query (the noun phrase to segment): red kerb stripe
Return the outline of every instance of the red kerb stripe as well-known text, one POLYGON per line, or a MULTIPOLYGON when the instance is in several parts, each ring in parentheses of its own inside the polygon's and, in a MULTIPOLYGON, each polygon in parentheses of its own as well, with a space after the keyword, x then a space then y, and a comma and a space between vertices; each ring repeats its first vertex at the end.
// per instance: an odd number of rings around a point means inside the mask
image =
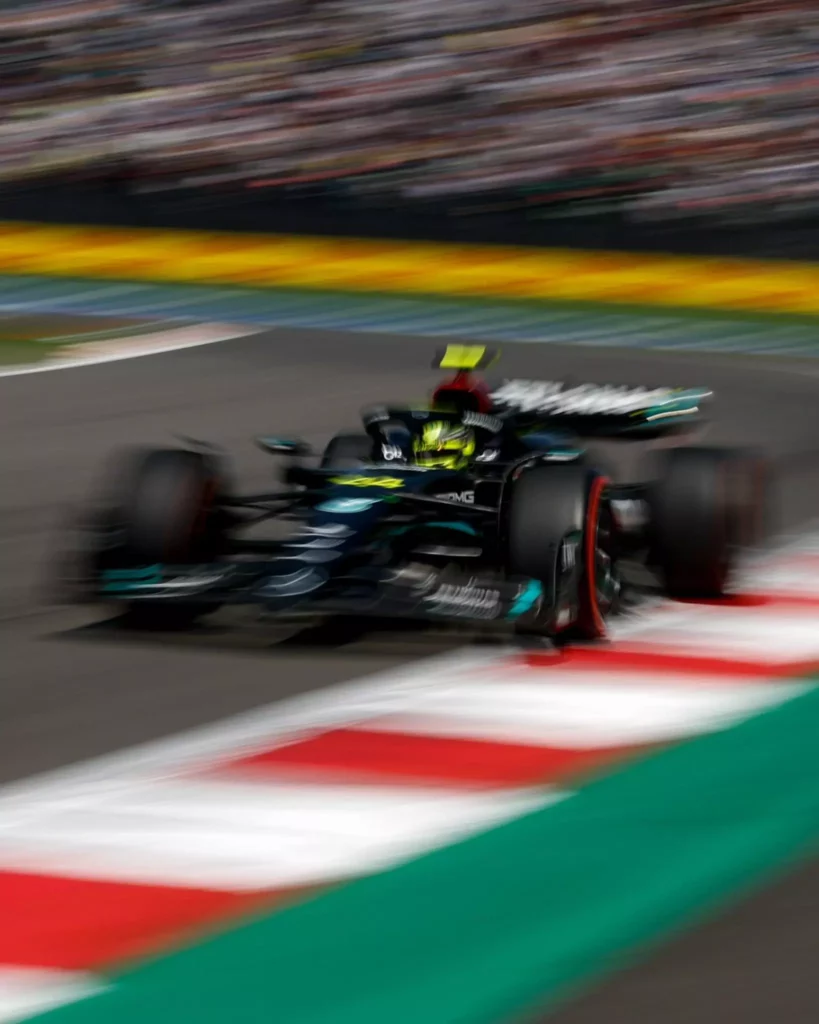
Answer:
POLYGON ((333 730, 307 739, 223 764, 217 768, 218 774, 238 772, 263 778, 294 776, 368 783, 404 781, 409 784, 505 787, 561 780, 584 773, 630 753, 627 748, 606 748, 591 750, 554 749, 527 745, 350 728, 333 730))
POLYGON ((18 966, 57 968, 69 970, 96 970, 116 962, 151 953, 170 943, 183 940, 187 932, 275 898, 272 894, 250 893, 235 894, 194 889, 119 883, 0 871, 0 904, 3 924, 0 930, 0 963, 18 966))

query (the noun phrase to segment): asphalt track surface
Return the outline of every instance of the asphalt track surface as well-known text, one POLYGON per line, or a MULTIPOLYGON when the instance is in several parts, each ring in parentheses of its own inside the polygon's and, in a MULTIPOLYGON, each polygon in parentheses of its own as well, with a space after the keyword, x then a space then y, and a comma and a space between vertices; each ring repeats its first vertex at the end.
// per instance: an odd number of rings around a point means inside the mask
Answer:
MULTIPOLYGON (((129 636, 106 621, 106 613, 54 605, 48 579, 67 516, 91 494, 107 455, 120 444, 173 442, 174 433, 210 438, 232 452, 242 481, 250 488, 269 486, 274 465, 250 440, 259 433, 297 434, 318 445, 339 429, 356 427, 359 407, 374 401, 420 398, 436 379, 429 366, 436 344, 433 340, 277 328, 246 339, 176 353, 66 371, 0 379, 0 783, 205 723, 272 701, 422 657, 458 642, 446 634, 341 637, 319 632, 278 635, 256 627, 235 631, 217 625, 185 638, 129 636)), ((819 1019, 819 986, 814 979, 814 955, 819 943, 819 868, 811 865, 716 921, 684 936, 548 1018, 558 1024, 613 1024, 636 1021, 793 1024, 819 1019)), ((710 441, 759 444, 771 455, 779 472, 776 528, 793 531, 819 515, 819 370, 814 363, 751 357, 505 344, 501 372, 509 376, 655 385, 711 385, 717 397, 710 441)))

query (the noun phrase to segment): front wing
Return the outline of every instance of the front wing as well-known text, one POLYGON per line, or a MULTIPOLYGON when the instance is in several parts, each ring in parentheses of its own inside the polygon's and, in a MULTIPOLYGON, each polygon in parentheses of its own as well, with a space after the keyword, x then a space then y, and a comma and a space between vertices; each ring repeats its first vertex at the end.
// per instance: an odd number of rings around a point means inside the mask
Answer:
POLYGON ((468 575, 450 570, 434 570, 426 566, 407 566, 396 568, 364 567, 340 576, 332 576, 321 565, 307 566, 300 562, 271 564, 270 560, 203 564, 199 566, 167 566, 159 565, 104 570, 85 588, 85 599, 134 605, 138 603, 200 603, 207 608, 230 604, 257 605, 271 613, 285 617, 293 615, 340 614, 427 620, 516 622, 522 625, 548 627, 551 609, 542 585, 538 581, 490 574, 468 575))

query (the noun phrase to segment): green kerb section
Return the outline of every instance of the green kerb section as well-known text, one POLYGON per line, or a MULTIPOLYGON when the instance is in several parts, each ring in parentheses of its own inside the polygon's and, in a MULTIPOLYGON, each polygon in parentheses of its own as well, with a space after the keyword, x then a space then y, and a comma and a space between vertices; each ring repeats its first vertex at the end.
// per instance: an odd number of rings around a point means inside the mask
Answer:
POLYGON ((553 1004, 580 983, 615 968, 650 941, 701 916, 814 848, 819 828, 819 689, 738 727, 675 747, 594 783, 561 804, 378 876, 362 880, 120 976, 110 992, 40 1018, 58 1024, 176 1024, 461 1024, 506 1021, 531 1008, 553 1004))

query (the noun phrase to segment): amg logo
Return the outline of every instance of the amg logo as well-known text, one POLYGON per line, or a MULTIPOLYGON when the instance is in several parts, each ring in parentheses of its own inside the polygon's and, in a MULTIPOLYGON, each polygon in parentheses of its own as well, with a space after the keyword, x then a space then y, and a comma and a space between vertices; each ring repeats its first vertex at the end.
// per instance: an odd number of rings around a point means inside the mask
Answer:
POLYGON ((475 500, 475 491, 464 491, 462 492, 457 492, 438 494, 438 498, 450 501, 467 504, 474 504, 475 500))
POLYGON ((444 583, 434 594, 429 596, 426 600, 438 606, 435 610, 442 614, 462 615, 478 618, 493 619, 499 615, 501 607, 500 593, 495 589, 478 588, 471 585, 459 586, 444 583))

